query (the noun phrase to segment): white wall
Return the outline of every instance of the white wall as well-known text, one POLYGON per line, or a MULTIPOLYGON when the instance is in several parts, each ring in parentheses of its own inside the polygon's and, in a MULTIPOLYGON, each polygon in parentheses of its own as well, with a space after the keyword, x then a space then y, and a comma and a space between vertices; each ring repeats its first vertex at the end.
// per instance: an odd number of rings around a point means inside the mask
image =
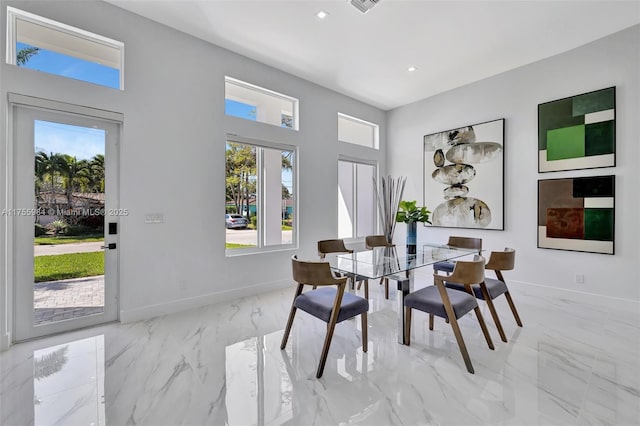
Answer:
MULTIPOLYGON (((481 237, 487 250, 500 250, 506 246, 517 248, 516 269, 506 277, 518 281, 640 301, 640 263, 639 224, 640 192, 638 118, 640 114, 640 26, 636 26, 571 51, 390 111, 387 118, 388 130, 387 138, 388 172, 393 176, 403 175, 408 177, 404 198, 422 200, 422 137, 426 134, 505 117, 505 231, 472 230, 445 228, 419 228, 419 241, 446 242, 449 235, 481 237), (616 85, 617 167, 611 168, 537 174, 537 104, 600 89, 616 85), (543 249, 537 249, 537 179, 573 177, 616 174, 615 256, 543 249), (585 283, 574 284, 575 274, 585 274, 585 283)), ((404 240, 404 226, 397 226, 396 241, 404 240)))
MULTIPOLYGON (((296 252, 303 256, 316 257, 316 240, 335 237, 337 232, 337 159, 340 154, 377 160, 384 171, 385 113, 380 110, 102 2, 90 1, 45 1, 37 2, 3 1, 0 22, 6 22, 6 5, 12 6, 121 41, 125 43, 125 91, 120 91, 0 63, 0 115, 3 123, 0 144, 0 210, 5 204, 5 184, 13 184, 4 171, 7 163, 7 92, 13 92, 120 112, 125 115, 124 134, 120 149, 121 188, 120 207, 129 209, 130 215, 122 218, 120 229, 120 298, 121 320, 132 320, 257 292, 290 283, 290 256, 296 252), (299 146, 299 249, 225 258, 224 199, 225 137, 228 132, 247 137, 299 146), (224 115, 224 79, 226 75, 300 99, 300 132, 224 115), (337 115, 339 111, 380 125, 381 151, 337 143, 337 115), (165 224, 143 224, 145 213, 164 213, 165 224), (186 290, 180 290, 180 280, 186 283, 186 290)), ((6 263, 0 265, 0 348, 6 346, 11 328, 12 283, 5 282, 6 263)), ((5 243, 12 231, 0 226, 0 263, 6 259, 5 243)), ((5 35, 3 30, 0 42, 4 58, 5 35)))

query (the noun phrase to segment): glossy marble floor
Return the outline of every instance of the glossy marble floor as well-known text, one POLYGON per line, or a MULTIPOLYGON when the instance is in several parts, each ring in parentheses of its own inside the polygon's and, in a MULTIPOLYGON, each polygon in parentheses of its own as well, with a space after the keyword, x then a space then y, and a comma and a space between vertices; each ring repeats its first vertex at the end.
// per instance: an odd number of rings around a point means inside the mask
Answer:
POLYGON ((302 312, 298 313, 286 351, 278 349, 294 288, 136 323, 108 325, 15 345, 0 355, 0 422, 3 426, 26 425, 340 425, 344 424, 387 425, 439 424, 444 425, 638 425, 640 421, 640 315, 638 305, 573 293, 511 283, 512 292, 525 327, 517 327, 504 299, 496 301, 509 342, 501 342, 486 308, 482 309, 497 349, 489 351, 474 317, 464 317, 460 323, 476 373, 467 373, 449 325, 437 319, 435 331, 429 332, 426 315, 414 312, 412 346, 396 344, 395 300, 384 301, 382 288, 372 283, 369 322, 369 353, 362 354, 358 319, 338 324, 322 379, 314 379, 326 325, 302 312))

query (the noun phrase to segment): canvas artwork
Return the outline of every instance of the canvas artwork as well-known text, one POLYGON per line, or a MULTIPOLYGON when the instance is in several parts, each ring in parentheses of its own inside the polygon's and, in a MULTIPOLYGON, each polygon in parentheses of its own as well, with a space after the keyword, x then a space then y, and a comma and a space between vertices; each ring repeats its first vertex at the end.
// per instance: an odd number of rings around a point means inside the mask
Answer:
POLYGON ((503 197, 504 177, 504 118, 493 121, 465 126, 424 136, 424 204, 432 213, 431 218, 432 226, 462 228, 474 228, 504 230, 504 201, 503 197))
POLYGON ((609 167, 615 166, 615 87, 596 91, 541 104, 538 107, 539 171, 544 172, 609 167))
POLYGON ((538 180, 538 248, 545 248, 589 252, 609 254, 614 254, 615 175, 603 176, 538 180))

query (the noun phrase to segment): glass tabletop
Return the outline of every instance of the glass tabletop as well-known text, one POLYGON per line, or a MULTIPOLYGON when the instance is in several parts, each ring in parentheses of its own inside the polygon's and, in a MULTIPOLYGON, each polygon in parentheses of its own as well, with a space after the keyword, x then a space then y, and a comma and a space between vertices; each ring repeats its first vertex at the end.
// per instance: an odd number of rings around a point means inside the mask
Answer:
POLYGON ((341 273, 356 274, 371 279, 379 278, 390 275, 433 264, 437 262, 450 260, 478 253, 478 249, 467 249, 435 244, 425 244, 414 254, 406 254, 406 246, 396 247, 377 247, 371 250, 360 251, 348 254, 337 254, 326 257, 334 270, 341 273))

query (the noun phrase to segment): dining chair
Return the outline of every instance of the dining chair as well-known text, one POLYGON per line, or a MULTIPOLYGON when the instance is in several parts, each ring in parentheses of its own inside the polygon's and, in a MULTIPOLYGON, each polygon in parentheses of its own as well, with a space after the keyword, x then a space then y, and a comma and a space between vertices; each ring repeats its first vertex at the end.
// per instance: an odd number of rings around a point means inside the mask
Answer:
POLYGON ((361 316, 362 336, 362 351, 367 353, 367 312, 369 308, 368 300, 345 291, 347 277, 334 277, 328 262, 316 262, 300 261, 295 254, 292 258, 293 278, 298 284, 281 344, 280 349, 284 350, 291 330, 296 311, 300 309, 317 318, 327 323, 327 331, 316 375, 317 379, 322 376, 331 342, 336 324, 359 315, 361 316), (320 287, 303 293, 303 289, 305 285, 320 287))
POLYGON ((484 278, 485 259, 478 256, 474 261, 457 261, 451 276, 445 276, 434 273, 434 284, 411 293, 405 297, 405 344, 410 345, 410 337, 412 309, 420 310, 429 314, 429 329, 433 331, 434 316, 438 316, 449 320, 459 347, 468 372, 473 374, 474 370, 457 320, 473 310, 475 313, 489 348, 495 349, 475 297, 466 292, 449 289, 444 285, 445 281, 457 283, 466 287, 482 282, 484 278))
MULTIPOLYGON (((454 236, 450 236, 447 245, 458 248, 471 249, 478 249, 478 255, 482 254, 482 238, 475 238, 454 236)), ((433 268, 436 271, 441 271, 449 274, 453 272, 456 261, 442 261, 434 263, 433 268)))
MULTIPOLYGON (((371 250, 376 247, 395 247, 394 243, 389 243, 384 235, 373 235, 365 237, 365 248, 371 250)), ((384 283, 385 287, 385 299, 389 299, 389 281, 388 277, 382 277, 380 280, 380 286, 384 283)))
MULTIPOLYGON (((493 270, 497 279, 485 277, 483 282, 471 286, 474 296, 486 302, 502 341, 507 342, 506 336, 496 311, 493 301, 500 295, 504 294, 518 326, 522 327, 522 323, 506 284, 502 271, 513 270, 515 262, 515 250, 511 248, 505 248, 505 251, 492 251, 489 260, 485 267, 486 270, 493 270)), ((449 288, 458 290, 467 291, 464 287, 457 283, 447 281, 445 285, 449 288)))
MULTIPOLYGON (((317 242, 317 249, 320 259, 324 260, 327 254, 336 253, 353 253, 353 250, 346 247, 343 239, 331 239, 327 240, 321 240, 317 242)), ((352 273, 341 273, 350 280, 352 290, 354 288, 356 283, 358 283, 358 291, 363 283, 365 287, 364 291, 366 300, 368 300, 368 279, 369 278, 352 273)))

